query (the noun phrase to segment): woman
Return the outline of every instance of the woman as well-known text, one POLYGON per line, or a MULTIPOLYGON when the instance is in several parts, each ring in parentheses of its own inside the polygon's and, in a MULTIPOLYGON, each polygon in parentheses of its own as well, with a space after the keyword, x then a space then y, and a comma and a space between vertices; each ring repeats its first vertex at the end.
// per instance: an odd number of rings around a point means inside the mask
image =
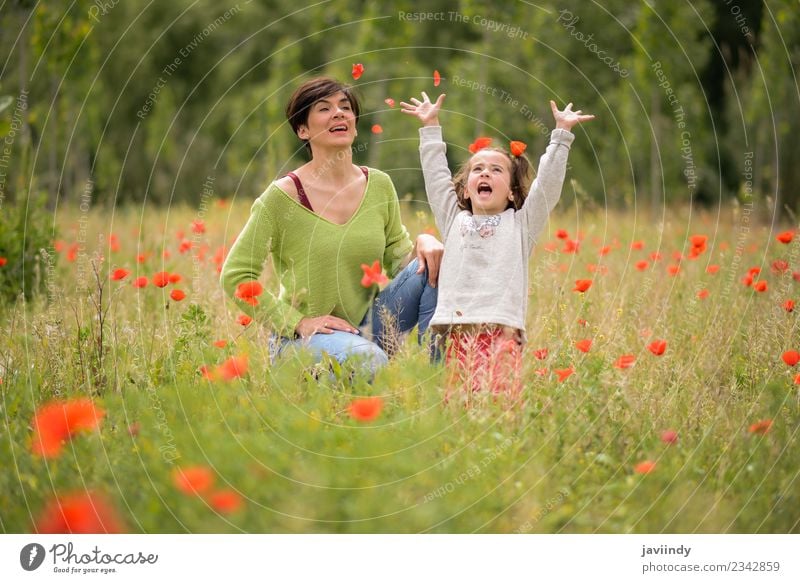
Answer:
POLYGON ((221 272, 221 285, 245 313, 269 325, 280 340, 280 353, 291 347, 308 349, 319 362, 326 353, 341 363, 360 358, 372 373, 387 362, 394 342, 387 324, 403 333, 417 325, 422 336, 436 308, 436 284, 444 246, 431 235, 419 235, 414 246, 401 220, 399 202, 390 177, 379 170, 353 165, 352 152, 360 110, 358 99, 350 88, 333 79, 322 77, 307 81, 297 89, 287 105, 286 114, 293 131, 303 141, 312 160, 270 185, 252 206, 250 218, 229 253, 221 272), (266 257, 270 254, 281 289, 277 295, 266 293, 256 298, 236 298, 239 284, 259 279, 266 257), (377 260, 394 280, 375 297, 376 286, 362 286, 362 264, 372 265, 377 260), (362 337, 359 328, 366 325, 370 315, 374 342, 362 337), (409 262, 415 247, 416 258, 409 262))

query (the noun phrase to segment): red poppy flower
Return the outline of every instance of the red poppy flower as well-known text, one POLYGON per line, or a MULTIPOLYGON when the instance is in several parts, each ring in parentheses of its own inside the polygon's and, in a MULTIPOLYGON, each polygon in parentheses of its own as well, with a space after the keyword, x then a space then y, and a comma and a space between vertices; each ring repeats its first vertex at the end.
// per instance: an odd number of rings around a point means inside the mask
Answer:
POLYGON ((172 478, 174 486, 182 493, 190 496, 195 495, 200 495, 208 491, 214 485, 215 477, 211 469, 205 466, 190 466, 192 467, 176 468, 172 473, 172 478))
POLYGON ((46 404, 39 408, 33 420, 34 435, 32 442, 33 453, 47 458, 55 457, 61 452, 64 442, 80 431, 88 431, 97 428, 105 415, 105 410, 95 406, 92 400, 88 398, 78 398, 67 401, 57 401, 46 404))
POLYGON ((580 241, 576 240, 566 239, 565 244, 562 250, 563 253, 568 254, 573 254, 578 252, 580 247, 580 241))
POLYGON ((148 281, 147 277, 143 276, 142 276, 140 277, 139 277, 134 280, 132 285, 137 288, 143 288, 147 286, 148 285, 148 281))
POLYGON ((782 356, 783 361, 789 366, 795 366, 800 360, 800 352, 794 350, 790 350, 783 353, 782 356))
POLYGON ((760 280, 754 283, 753 284, 753 288, 758 292, 763 292, 767 291, 768 287, 768 286, 767 282, 763 280, 760 280))
POLYGON ((707 242, 708 237, 704 235, 691 235, 690 238, 690 242, 693 247, 705 247, 707 242))
POLYGON ((6 265, 7 263, 7 258, 5 257, 0 257, 0 267, 2 267, 6 265))
POLYGON ((598 255, 601 256, 606 256, 611 250, 611 246, 605 246, 600 249, 599 248, 598 255))
POLYGON ((371 128, 372 133, 375 134, 380 134, 384 131, 383 130, 382 126, 378 124, 374 124, 371 128))
POLYGON ((194 233, 198 234, 202 234, 206 232, 206 227, 204 221, 201 219, 197 219, 192 222, 191 228, 194 233))
POLYGON ((248 366, 248 361, 247 356, 232 356, 224 362, 217 368, 216 373, 219 377, 226 381, 230 381, 234 379, 239 378, 247 374, 248 366))
POLYGON ((169 284, 169 272, 159 272, 154 275, 152 279, 153 283, 156 287, 162 288, 169 284))
POLYGON ((175 289, 171 291, 170 295, 171 299, 177 302, 181 301, 186 298, 186 293, 179 289, 175 289))
POLYGON ((578 325, 585 327, 589 326, 588 325, 588 321, 584 319, 578 319, 577 321, 578 325))
POLYGON ((666 430, 661 433, 660 439, 664 443, 670 445, 677 443, 678 439, 678 434, 673 430, 666 430))
POLYGON ((237 287, 234 295, 238 298, 243 299, 257 297, 263 293, 263 286, 257 281, 253 280, 253 281, 242 282, 237 287))
POLYGON ((780 274, 786 272, 789 268, 789 263, 784 260, 775 260, 771 265, 771 270, 773 273, 780 274))
POLYGON ((441 81, 441 77, 439 72, 438 70, 434 70, 433 75, 433 83, 435 87, 439 86, 441 81))
POLYGON ((244 506, 244 499, 235 491, 231 489, 223 489, 213 493, 208 497, 208 501, 212 508, 218 512, 225 514, 229 514, 235 512, 244 506))
POLYGON ((673 276, 677 275, 680 271, 680 265, 678 265, 672 264, 667 267, 667 272, 672 276, 673 276))
POLYGON ((661 356, 665 351, 667 347, 667 341, 663 340, 656 340, 648 345, 648 350, 657 356, 661 356))
POLYGON ((583 339, 575 343, 575 347, 581 352, 588 353, 592 345, 593 341, 590 339, 583 339))
POLYGON ((375 260, 371 266, 364 264, 361 265, 364 275, 361 281, 361 285, 366 288, 368 288, 376 284, 380 286, 381 285, 388 283, 388 278, 382 273, 382 269, 379 261, 375 260))
POLYGON ((201 365, 198 370, 203 378, 209 381, 216 381, 217 379, 215 371, 211 370, 207 365, 201 365))
POLYGON ((636 359, 634 355, 630 354, 620 356, 613 365, 615 368, 624 369, 631 368, 634 364, 636 359))
POLYGON ((558 376, 558 382, 562 382, 564 381, 575 372, 573 367, 571 365, 569 368, 563 369, 554 369, 553 372, 558 376))
POLYGON ((639 250, 643 249, 644 244, 643 241, 633 241, 630 246, 631 250, 639 250))
POLYGON ((709 295, 709 290, 704 288, 704 289, 699 290, 696 294, 698 298, 702 300, 707 298, 709 295))
POLYGON ((714 274, 718 272, 720 268, 720 266, 715 264, 711 264, 706 267, 706 272, 709 274, 714 274))
POLYGON ((787 299, 783 304, 783 309, 787 310, 786 311, 791 313, 794 309, 795 305, 795 302, 791 299, 787 299))
POLYGON ((567 231, 563 229, 558 229, 556 232, 556 237, 560 239, 565 239, 569 238, 569 235, 567 231))
POLYGON ((510 150, 513 156, 517 157, 522 156, 528 146, 524 142, 518 141, 510 141, 510 150))
POLYGON ((356 63, 358 64, 353 64, 351 73, 354 80, 358 80, 362 75, 365 69, 362 63, 356 63))
POLYGON ((131 273, 129 270, 122 268, 118 268, 112 272, 111 276, 111 280, 115 281, 119 281, 125 279, 131 273))
POLYGON ((761 268, 758 266, 754 266, 749 269, 748 272, 749 275, 757 275, 761 273, 761 268))
POLYGON ((655 262, 655 261, 659 261, 663 258, 662 257, 661 253, 657 252, 651 252, 650 255, 650 259, 655 262))
POLYGON ((348 412, 353 419, 362 422, 367 422, 375 420, 379 416, 383 406, 383 402, 380 397, 376 397, 355 398, 348 407, 348 412))
POLYGON ((138 435, 140 431, 141 427, 140 423, 137 421, 134 422, 127 426, 127 431, 129 435, 134 437, 138 435))
POLYGON ((227 344, 228 341, 223 339, 224 340, 220 340, 214 341, 213 345, 216 347, 220 348, 224 348, 228 345, 227 344))
POLYGON ((547 358, 548 354, 548 349, 546 348, 543 348, 535 350, 533 352, 534 357, 540 360, 543 360, 547 358))
POLYGON ((109 236, 109 247, 112 252, 116 252, 120 250, 120 246, 119 239, 117 235, 112 232, 109 236))
POLYGON ((183 239, 180 243, 178 249, 179 253, 184 254, 191 250, 193 246, 193 242, 191 240, 187 239, 183 239))
POLYGON ((648 269, 649 265, 649 262, 645 260, 640 260, 635 264, 635 268, 640 271, 644 271, 648 269))
POLYGON ((790 244, 793 239, 794 234, 792 230, 779 233, 775 238, 780 242, 784 244, 790 244))
POLYGON ((748 433, 754 434, 758 434, 763 435, 769 432, 773 423, 772 419, 765 419, 757 422, 749 426, 748 433))
POLYGON ((650 473, 655 470, 656 466, 655 462, 651 460, 645 460, 640 462, 634 466, 634 473, 645 475, 650 473))
POLYGON ((182 276, 180 274, 174 273, 170 273, 168 276, 168 281, 170 284, 174 284, 178 283, 182 280, 182 276))
POLYGON ((252 321, 252 317, 249 316, 245 314, 240 314, 237 319, 237 321, 240 325, 245 327, 249 325, 252 321))
POLYGON ((752 286, 753 281, 754 277, 752 274, 749 273, 743 277, 741 281, 743 285, 747 286, 748 287, 752 286))
POLYGON ((467 149, 473 154, 474 154, 490 145, 493 139, 489 137, 478 137, 467 149))
POLYGON ((593 280, 589 279, 580 279, 575 281, 575 285, 572 291, 576 291, 582 293, 584 293, 592 286, 593 280))
POLYGON ((800 272, 793 272, 792 274, 792 278, 796 281, 800 282, 800 272))
POLYGON ((85 491, 58 496, 47 504, 35 522, 34 529, 37 534, 116 534, 125 532, 124 524, 115 509, 104 496, 95 492, 85 491))
POLYGON ((74 262, 77 258, 80 247, 77 243, 73 243, 68 247, 66 255, 66 260, 69 262, 74 262))
POLYGON ((383 101, 391 108, 393 108, 395 105, 395 100, 391 98, 388 98, 383 101))
POLYGON ((796 374, 793 381, 795 385, 799 385, 800 383, 800 373, 796 374))

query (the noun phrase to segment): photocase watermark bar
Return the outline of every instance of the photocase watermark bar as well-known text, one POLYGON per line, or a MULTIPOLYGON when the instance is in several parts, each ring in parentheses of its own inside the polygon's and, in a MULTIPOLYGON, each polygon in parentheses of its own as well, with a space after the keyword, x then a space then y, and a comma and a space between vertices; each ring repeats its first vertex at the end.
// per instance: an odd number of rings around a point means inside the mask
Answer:
POLYGON ((465 78, 455 74, 451 79, 451 85, 458 87, 468 88, 473 91, 477 91, 498 99, 502 104, 507 105, 518 111, 524 117, 533 123, 538 129, 541 134, 546 136, 550 134, 550 130, 547 126, 533 111, 527 104, 522 103, 507 91, 494 86, 471 79, 465 78))
POLYGON ((7 176, 6 171, 9 167, 13 145, 18 134, 23 126, 23 115, 27 108, 28 91, 23 90, 17 98, 11 119, 9 130, 4 139, 0 153, 0 207, 1 209, 5 198, 7 176))
POLYGON ((490 31, 504 34, 510 39, 520 39, 527 40, 529 36, 528 32, 517 26, 495 20, 479 14, 473 16, 469 16, 457 11, 421 12, 410 12, 398 11, 398 20, 404 22, 450 22, 464 24, 472 24, 486 29, 490 31))
POLYGON ((569 31, 571 36, 580 42, 602 62, 623 78, 629 77, 629 71, 621 66, 620 63, 611 56, 606 56, 606 50, 602 49, 593 41, 594 37, 594 32, 586 36, 581 32, 577 31, 575 25, 580 21, 580 17, 576 16, 568 9, 562 9, 556 21, 569 31))
POLYGON ((664 72, 660 61, 655 61, 651 66, 657 77, 659 86, 663 89, 669 103, 673 108, 673 113, 678 129, 682 130, 680 136, 681 144, 681 155, 685 164, 683 173, 687 181, 687 187, 691 193, 695 190, 697 183, 697 176, 693 156, 691 141, 691 134, 686 128, 685 113, 677 95, 672 88, 669 80, 664 72))
POLYGON ((98 24, 101 16, 105 16, 119 4, 120 0, 111 0, 107 1, 99 0, 95 0, 94 5, 89 8, 88 16, 98 24))
POLYGON ((438 498, 442 497, 452 492, 459 486, 480 475, 484 469, 496 459, 502 452, 513 444, 516 438, 508 437, 497 446, 478 463, 471 465, 468 469, 461 472, 455 480, 448 482, 425 495, 422 503, 426 503, 438 498))

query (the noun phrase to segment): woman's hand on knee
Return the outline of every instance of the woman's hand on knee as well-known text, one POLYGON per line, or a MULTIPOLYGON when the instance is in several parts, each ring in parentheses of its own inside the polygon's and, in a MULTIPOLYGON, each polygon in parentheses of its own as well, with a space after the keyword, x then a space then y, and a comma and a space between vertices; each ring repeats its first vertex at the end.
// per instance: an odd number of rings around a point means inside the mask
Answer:
POLYGON ((307 338, 318 333, 327 334, 331 334, 335 331, 342 331, 357 334, 359 333, 358 329, 354 327, 348 322, 338 317, 330 315, 304 318, 296 325, 295 332, 302 338, 307 338))

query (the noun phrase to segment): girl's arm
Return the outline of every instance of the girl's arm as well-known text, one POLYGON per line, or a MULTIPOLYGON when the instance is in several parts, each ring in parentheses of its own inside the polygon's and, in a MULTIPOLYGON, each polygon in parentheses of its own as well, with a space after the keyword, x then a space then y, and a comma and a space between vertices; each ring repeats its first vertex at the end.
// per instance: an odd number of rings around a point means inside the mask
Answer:
POLYGON ((570 146, 575 136, 571 132, 573 125, 594 119, 594 115, 582 115, 580 110, 572 112, 572 103, 568 104, 564 111, 559 111, 554 102, 549 101, 556 121, 556 128, 551 134, 551 141, 539 162, 536 177, 521 210, 523 220, 527 231, 529 246, 533 245, 546 224, 549 215, 556 205, 560 197, 566 172, 566 165, 570 146))
POLYGON ((446 146, 442 139, 442 130, 437 117, 446 94, 440 95, 436 102, 432 104, 426 93, 422 92, 423 101, 411 98, 412 105, 401 101, 402 112, 416 117, 424 124, 420 131, 420 156, 427 197, 443 240, 446 239, 448 231, 459 211, 456 194, 446 157, 446 146))

